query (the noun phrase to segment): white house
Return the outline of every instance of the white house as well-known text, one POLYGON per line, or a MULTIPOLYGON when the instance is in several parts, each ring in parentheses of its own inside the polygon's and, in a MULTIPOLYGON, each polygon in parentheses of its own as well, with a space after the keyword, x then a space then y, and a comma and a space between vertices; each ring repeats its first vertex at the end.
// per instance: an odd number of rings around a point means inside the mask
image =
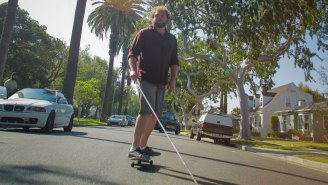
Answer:
MULTIPOLYGON (((260 94, 253 96, 249 96, 250 120, 251 128, 253 132, 259 132, 262 137, 266 137, 267 133, 272 132, 270 124, 270 117, 278 111, 284 111, 296 107, 301 103, 304 105, 310 105, 313 100, 312 95, 309 94, 302 91, 293 83, 290 83, 285 85, 268 90, 264 87, 261 88, 260 94)), ((281 125, 280 128, 284 128, 285 125, 281 125)), ((283 121, 281 120, 278 122, 283 123, 283 121)))

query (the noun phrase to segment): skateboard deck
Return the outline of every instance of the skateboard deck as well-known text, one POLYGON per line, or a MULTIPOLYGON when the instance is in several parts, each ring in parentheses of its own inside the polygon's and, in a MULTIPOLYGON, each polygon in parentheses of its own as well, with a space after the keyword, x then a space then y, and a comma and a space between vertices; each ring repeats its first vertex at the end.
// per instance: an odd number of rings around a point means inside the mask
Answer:
POLYGON ((134 165, 142 166, 143 163, 147 163, 151 166, 153 166, 153 160, 151 159, 147 160, 138 158, 131 158, 132 161, 131 166, 132 167, 136 166, 134 165))

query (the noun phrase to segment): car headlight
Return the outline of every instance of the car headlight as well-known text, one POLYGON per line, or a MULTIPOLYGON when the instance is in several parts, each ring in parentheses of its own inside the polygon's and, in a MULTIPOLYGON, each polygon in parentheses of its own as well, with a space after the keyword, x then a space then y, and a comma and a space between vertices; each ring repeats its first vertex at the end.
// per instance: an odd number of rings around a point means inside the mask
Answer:
POLYGON ((46 112, 46 109, 41 107, 29 107, 28 106, 27 111, 34 112, 46 112))

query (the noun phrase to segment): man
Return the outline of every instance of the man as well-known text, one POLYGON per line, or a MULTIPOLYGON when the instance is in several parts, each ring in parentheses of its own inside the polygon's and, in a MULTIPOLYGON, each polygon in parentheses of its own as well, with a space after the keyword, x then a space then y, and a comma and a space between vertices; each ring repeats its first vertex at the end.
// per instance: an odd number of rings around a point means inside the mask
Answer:
MULTIPOLYGON (((165 28, 166 25, 170 17, 170 13, 165 6, 157 6, 152 9, 150 16, 152 25, 139 31, 134 40, 129 50, 128 59, 131 72, 130 73, 131 79, 135 82, 140 79, 140 86, 149 102, 159 118, 161 116, 165 90, 165 85, 167 85, 169 92, 175 91, 175 87, 178 67, 177 46, 177 41, 174 35, 170 34, 165 28), (168 83, 168 73, 170 67, 170 79, 168 83)), ((153 150, 147 146, 148 139, 156 123, 156 119, 141 92, 139 92, 139 101, 140 105, 139 114, 136 120, 136 124, 131 149, 130 147, 129 157, 144 157, 146 158, 155 154, 153 150)))
POLYGON ((5 88, 6 86, 8 98, 16 92, 17 92, 18 88, 17 87, 17 81, 16 83, 17 77, 17 73, 15 72, 13 72, 10 79, 7 80, 4 84, 5 88))

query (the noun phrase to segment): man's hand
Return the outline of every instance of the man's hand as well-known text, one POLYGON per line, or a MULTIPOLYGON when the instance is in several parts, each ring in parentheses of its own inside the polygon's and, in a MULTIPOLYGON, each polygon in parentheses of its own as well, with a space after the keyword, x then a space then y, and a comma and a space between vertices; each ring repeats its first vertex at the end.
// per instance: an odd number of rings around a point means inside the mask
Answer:
POLYGON ((168 87, 168 91, 169 93, 174 92, 176 84, 176 80, 174 79, 175 80, 171 79, 168 84, 167 89, 168 87))
POLYGON ((136 70, 138 71, 131 70, 130 73, 130 77, 132 81, 133 79, 134 83, 139 79, 140 81, 141 77, 141 73, 145 73, 143 70, 139 69, 136 70))

